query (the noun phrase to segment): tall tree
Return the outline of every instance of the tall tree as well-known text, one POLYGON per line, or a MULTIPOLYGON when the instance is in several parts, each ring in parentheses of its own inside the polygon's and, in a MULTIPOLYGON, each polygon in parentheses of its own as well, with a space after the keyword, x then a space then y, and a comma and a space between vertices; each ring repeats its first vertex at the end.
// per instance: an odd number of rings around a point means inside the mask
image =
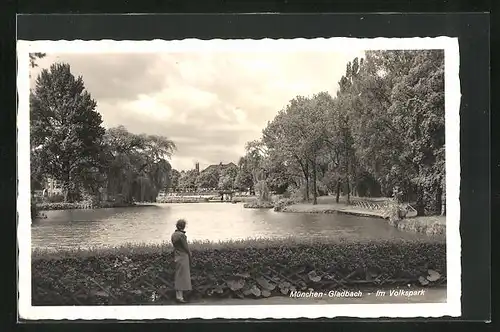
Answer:
POLYGON ((234 187, 242 191, 248 191, 253 192, 253 179, 250 167, 248 162, 245 156, 242 156, 238 162, 238 172, 235 179, 234 187))
POLYGON ((291 164, 293 163, 298 165, 302 173, 305 186, 304 191, 304 199, 309 202, 310 166, 309 162, 310 154, 307 143, 310 134, 307 130, 307 116, 310 105, 310 100, 301 96, 297 96, 289 102, 287 106, 279 112, 275 118, 271 121, 263 131, 263 141, 268 148, 273 151, 280 151, 291 164))
POLYGON ((427 201, 435 201, 428 206, 428 210, 441 211, 441 199, 443 192, 444 166, 444 135, 445 131, 444 114, 444 52, 439 50, 419 51, 412 59, 412 68, 395 85, 391 96, 392 104, 388 111, 393 116, 395 125, 403 132, 405 148, 402 152, 400 159, 408 165, 405 169, 413 168, 409 178, 410 182, 415 188, 417 203, 416 203, 418 215, 423 215, 426 207, 425 197, 427 195, 427 201))
POLYGON ((221 170, 217 167, 212 167, 210 168, 205 170, 200 173, 196 178, 195 183, 197 188, 206 189, 215 189, 218 187, 219 181, 221 174, 221 170))
POLYGON ((402 188, 407 200, 417 199, 417 211, 420 216, 424 213, 426 187, 439 188, 444 172, 444 112, 444 58, 441 51, 372 51, 366 53, 366 59, 360 71, 360 75, 354 83, 353 104, 354 117, 352 122, 357 155, 365 168, 380 182, 386 195, 395 187, 402 188))
POLYGON ((304 118, 303 122, 307 132, 309 133, 305 138, 305 148, 308 152, 307 154, 312 170, 313 198, 313 205, 317 204, 318 188, 317 190, 318 178, 318 168, 321 157, 321 153, 325 144, 327 134, 326 121, 328 113, 333 107, 333 99, 326 91, 312 96, 309 107, 305 109, 308 113, 303 114, 304 118))
POLYGON ((179 180, 181 175, 179 171, 175 169, 172 169, 171 172, 169 185, 167 188, 174 192, 176 192, 179 187, 179 180))
POLYGON ((127 202, 138 201, 154 201, 160 191, 171 183, 171 166, 168 160, 176 148, 175 144, 166 137, 153 135, 138 135, 128 132, 124 126, 107 129, 105 137, 106 146, 108 150, 108 167, 107 171, 108 181, 108 191, 113 195, 118 195, 127 202))
POLYGON ((266 180, 267 180, 267 174, 264 163, 268 153, 266 145, 260 140, 255 140, 247 143, 245 147, 246 153, 245 158, 250 171, 252 175, 253 187, 257 194, 261 200, 266 201, 269 199, 269 191, 266 180))
POLYGON ((75 78, 71 72, 69 64, 58 63, 52 65, 49 70, 44 69, 37 78, 35 88, 30 94, 31 126, 31 143, 34 160, 38 160, 42 171, 50 177, 63 183, 65 201, 73 200, 81 187, 84 171, 92 169, 96 170, 99 165, 104 130, 101 126, 102 120, 100 114, 95 110, 96 103, 85 89, 82 77, 75 78))
POLYGON ((234 166, 231 164, 222 169, 220 175, 218 184, 218 188, 222 190, 232 190, 234 187, 235 182, 238 172, 238 167, 234 165, 234 166))
POLYGON ((179 188, 185 191, 188 191, 196 189, 197 185, 196 186, 196 182, 198 175, 199 175, 197 171, 193 169, 194 170, 183 171, 181 172, 179 180, 179 188))

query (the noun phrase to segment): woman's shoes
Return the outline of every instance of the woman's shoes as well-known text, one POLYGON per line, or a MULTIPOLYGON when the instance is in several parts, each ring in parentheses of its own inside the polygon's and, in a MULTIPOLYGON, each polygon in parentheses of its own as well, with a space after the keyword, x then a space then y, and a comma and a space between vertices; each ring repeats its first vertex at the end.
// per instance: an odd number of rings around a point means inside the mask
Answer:
POLYGON ((187 303, 187 301, 186 300, 177 298, 176 301, 178 303, 187 303))

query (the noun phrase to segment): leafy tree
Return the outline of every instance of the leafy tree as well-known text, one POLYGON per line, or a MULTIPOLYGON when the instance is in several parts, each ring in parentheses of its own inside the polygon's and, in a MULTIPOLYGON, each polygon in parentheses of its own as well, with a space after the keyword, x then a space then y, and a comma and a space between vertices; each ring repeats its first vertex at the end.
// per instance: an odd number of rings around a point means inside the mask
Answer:
POLYGON ((220 174, 218 185, 218 188, 222 190, 232 190, 234 187, 235 182, 238 172, 238 167, 231 164, 230 165, 223 168, 220 174))
POLYGON ((289 163, 287 161, 284 155, 273 149, 269 151, 269 156, 266 160, 265 165, 267 176, 266 182, 270 190, 275 192, 278 194, 283 194, 288 188, 292 184, 296 184, 294 178, 295 174, 294 173, 295 169, 293 167, 289 167, 289 163))
POLYGON ((168 185, 167 189, 171 189, 174 193, 179 187, 179 182, 181 174, 178 170, 174 169, 172 169, 171 173, 169 187, 168 185))
POLYGON ((107 170, 108 192, 127 202, 138 201, 155 201, 159 191, 168 186, 171 181, 171 167, 168 160, 175 149, 175 144, 167 138, 159 136, 142 134, 138 135, 128 132, 125 127, 120 126, 115 128, 111 128, 106 132, 105 139, 107 151, 107 170))
POLYGON ((72 74, 68 64, 58 63, 51 66, 49 70, 44 69, 37 78, 35 88, 30 94, 32 159, 39 172, 63 183, 64 197, 65 201, 75 200, 80 188, 90 183, 83 183, 89 172, 98 173, 104 130, 101 126, 102 120, 100 114, 95 110, 96 103, 85 89, 82 77, 75 78, 72 74))
POLYGON ((298 96, 290 101, 286 108, 282 109, 272 121, 268 123, 267 127, 263 131, 263 141, 270 151, 274 153, 281 153, 288 162, 289 165, 296 164, 301 171, 305 182, 305 188, 304 197, 306 201, 309 200, 309 187, 310 169, 308 159, 308 151, 305 143, 308 133, 305 129, 302 116, 309 101, 305 97, 298 96))
POLYGON ((265 168, 265 160, 267 157, 268 151, 266 145, 260 140, 255 140, 247 143, 245 147, 246 152, 245 159, 248 167, 252 176, 253 187, 258 195, 260 200, 266 201, 270 198, 268 196, 269 192, 266 181, 267 174, 265 168))
POLYGON ((326 120, 328 113, 333 107, 333 99, 328 93, 323 92, 313 96, 310 102, 310 107, 306 108, 309 113, 305 115, 306 121, 305 121, 306 131, 310 134, 306 136, 305 145, 308 152, 307 154, 308 160, 311 165, 312 171, 313 195, 313 204, 317 204, 317 199, 318 191, 317 187, 318 179, 317 175, 318 171, 318 167, 321 157, 320 155, 323 150, 327 136, 326 120))
POLYGON ((246 191, 250 190, 251 192, 253 189, 253 180, 252 175, 249 164, 246 158, 247 157, 241 157, 238 163, 238 170, 234 183, 234 187, 240 189, 238 190, 246 191))
POLYGON ((205 170, 201 172, 200 173, 196 178, 195 183, 196 187, 206 189, 214 189, 218 187, 220 175, 221 173, 220 169, 216 167, 212 167, 210 168, 205 170))
POLYGON ((182 171, 181 170, 179 181, 179 188, 186 191, 188 190, 192 190, 196 189, 196 182, 198 175, 199 175, 197 171, 193 169, 194 170, 182 171))
MULTIPOLYGON (((269 122, 263 131, 261 140, 247 143, 244 164, 252 175, 253 183, 261 188, 263 181, 273 190, 280 190, 288 184, 305 187, 304 198, 309 201, 309 193, 313 193, 313 203, 317 202, 316 196, 322 192, 336 192, 338 202, 341 191, 346 194, 349 202, 351 195, 373 196, 392 196, 396 187, 405 201, 416 202, 418 216, 427 212, 444 214, 445 149, 444 142, 444 57, 442 51, 368 51, 363 59, 355 59, 347 64, 345 74, 341 77, 335 99, 326 93, 316 94, 309 98, 297 96, 269 122)), ((237 181, 244 174, 241 165, 237 181)))
POLYGON ((351 129, 356 148, 356 156, 367 171, 374 175, 381 184, 384 193, 389 196, 395 186, 407 187, 405 177, 409 170, 404 168, 400 161, 401 154, 405 149, 405 139, 399 128, 394 122, 394 115, 388 111, 392 105, 391 95, 394 87, 412 67, 411 59, 419 51, 371 51, 366 53, 366 59, 362 64, 358 75, 351 86, 351 106, 352 111, 351 122, 351 129))
POLYGON ((313 96, 312 98, 298 97, 294 98, 284 110, 280 111, 273 121, 269 123, 263 132, 263 137, 264 141, 269 148, 282 156, 290 162, 288 164, 297 163, 302 171, 305 182, 305 199, 308 200, 309 196, 309 185, 312 181, 313 204, 317 204, 317 175, 320 152, 325 144, 326 136, 326 129, 325 124, 327 112, 332 106, 333 100, 328 93, 323 92, 313 96))
POLYGON ((441 211, 441 197, 443 193, 444 165, 444 134, 445 130, 444 115, 444 52, 437 50, 417 52, 412 59, 412 68, 395 84, 391 98, 393 102, 388 112, 394 117, 394 123, 403 134, 405 148, 402 152, 400 159, 406 165, 405 170, 409 170, 413 167, 409 180, 414 187, 417 197, 417 211, 420 215, 424 214, 425 204, 424 199, 426 194, 430 196, 428 200, 435 200, 435 205, 429 208, 435 211, 441 211))

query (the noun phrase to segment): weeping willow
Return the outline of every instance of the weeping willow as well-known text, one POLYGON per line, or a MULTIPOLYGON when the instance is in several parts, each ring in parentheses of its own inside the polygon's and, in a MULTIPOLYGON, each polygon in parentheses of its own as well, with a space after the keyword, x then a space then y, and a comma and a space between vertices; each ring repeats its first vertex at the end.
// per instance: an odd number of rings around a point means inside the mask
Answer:
POLYGON ((158 136, 137 135, 130 133, 123 127, 109 129, 106 135, 109 150, 107 178, 107 189, 108 193, 113 199, 128 203, 137 202, 151 202, 155 201, 158 194, 161 190, 166 188, 171 181, 171 165, 167 160, 175 149, 175 144, 171 141, 164 137, 158 136))

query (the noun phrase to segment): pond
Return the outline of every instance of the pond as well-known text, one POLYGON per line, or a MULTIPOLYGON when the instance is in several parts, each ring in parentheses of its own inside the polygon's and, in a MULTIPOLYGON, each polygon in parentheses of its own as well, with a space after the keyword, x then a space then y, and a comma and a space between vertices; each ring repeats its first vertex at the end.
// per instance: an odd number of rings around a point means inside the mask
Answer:
POLYGON ((427 239, 425 235, 398 230, 381 219, 338 214, 317 214, 283 213, 260 209, 245 209, 242 204, 220 203, 176 203, 136 207, 87 210, 71 210, 45 211, 46 218, 33 223, 31 228, 32 236, 32 248, 65 249, 101 246, 115 246, 130 243, 160 243, 169 240, 177 219, 184 218, 188 221, 187 230, 188 240, 205 240, 216 241, 263 237, 270 238, 294 237, 301 238, 347 238, 356 240, 401 238, 406 239, 427 239))

